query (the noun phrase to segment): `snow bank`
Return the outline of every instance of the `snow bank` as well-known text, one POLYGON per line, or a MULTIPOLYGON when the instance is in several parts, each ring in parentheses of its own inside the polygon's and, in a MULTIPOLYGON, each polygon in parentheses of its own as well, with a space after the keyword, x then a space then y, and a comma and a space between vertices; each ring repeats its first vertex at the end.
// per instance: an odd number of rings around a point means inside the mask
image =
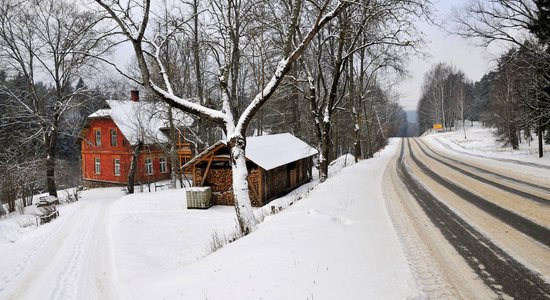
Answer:
POLYGON ((464 137, 464 132, 462 128, 457 129, 456 131, 439 133, 433 132, 425 135, 426 138, 440 144, 449 149, 453 150, 481 156, 497 158, 511 159, 540 164, 546 165, 550 165, 550 145, 544 145, 545 156, 542 158, 538 158, 538 145, 536 140, 531 141, 531 143, 523 139, 519 150, 514 150, 510 147, 504 147, 502 143, 497 141, 495 134, 495 129, 483 127, 476 121, 472 127, 468 121, 466 127, 466 140, 464 137))
POLYGON ((386 211, 382 191, 382 177, 385 166, 396 150, 397 141, 393 141, 380 156, 347 168, 318 186, 288 209, 266 218, 253 233, 205 257, 201 250, 208 246, 213 228, 230 233, 234 227, 232 207, 214 207, 208 210, 185 210, 182 190, 167 191, 151 195, 129 195, 118 202, 112 223, 116 265, 127 297, 138 299, 374 299, 378 298, 399 299, 414 297, 420 294, 401 248, 398 238, 386 211))

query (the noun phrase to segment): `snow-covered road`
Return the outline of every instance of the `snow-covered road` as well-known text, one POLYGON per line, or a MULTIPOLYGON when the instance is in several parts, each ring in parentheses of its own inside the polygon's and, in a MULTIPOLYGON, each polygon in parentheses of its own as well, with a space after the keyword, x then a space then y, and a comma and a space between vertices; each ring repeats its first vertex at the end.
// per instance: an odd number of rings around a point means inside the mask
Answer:
MULTIPOLYGON (((549 203, 548 190, 544 182, 548 171, 532 170, 528 177, 521 176, 517 171, 518 167, 514 164, 511 170, 497 167, 494 162, 484 159, 478 159, 474 162, 462 154, 449 155, 434 150, 431 145, 419 139, 407 139, 403 143, 400 157, 396 169, 401 180, 413 197, 402 196, 401 206, 397 201, 396 207, 403 206, 410 219, 423 226, 415 226, 423 240, 431 240, 430 247, 434 253, 434 260, 439 261, 444 273, 462 299, 476 298, 487 289, 479 286, 479 277, 495 294, 480 298, 510 296, 525 299, 547 297, 550 285, 547 281, 550 253, 548 246, 549 203), (461 256, 469 264, 470 272, 459 259, 451 259, 461 256), (469 276, 452 273, 458 269, 469 276), (451 244, 454 249, 438 250, 451 244), (438 230, 443 237, 432 237, 438 230), (473 270, 478 276, 470 276, 473 270)), ((410 229, 404 233, 410 234, 410 229)))
MULTIPOLYGON (((1 270, 5 277, 0 278, 0 299, 119 299, 117 283, 111 248, 112 243, 109 234, 109 210, 116 199, 124 196, 119 188, 93 190, 86 192, 84 197, 69 210, 62 214, 56 221, 46 225, 37 234, 26 237, 16 243, 3 245, 1 252, 21 251, 20 255, 15 257, 15 261, 3 262, 0 255, 0 265, 11 268, 11 271, 1 270)), ((14 260, 14 255, 6 255, 6 256, 14 260)))

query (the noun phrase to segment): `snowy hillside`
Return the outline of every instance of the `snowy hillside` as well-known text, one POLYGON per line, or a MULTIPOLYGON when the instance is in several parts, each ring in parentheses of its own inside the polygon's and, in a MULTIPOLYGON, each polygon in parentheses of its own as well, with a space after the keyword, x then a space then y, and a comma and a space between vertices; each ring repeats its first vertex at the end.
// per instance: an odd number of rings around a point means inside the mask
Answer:
POLYGON ((234 213, 232 207, 216 206, 206 210, 186 210, 184 190, 170 190, 124 196, 119 188, 97 189, 84 192, 82 200, 74 204, 61 206, 61 216, 52 223, 37 227, 19 228, 17 218, 0 219, 0 279, 0 298, 34 299, 40 297, 51 299, 114 298, 151 299, 165 298, 172 299, 354 299, 375 298, 398 299, 414 297, 420 294, 395 231, 387 214, 382 193, 382 174, 387 163, 397 150, 398 140, 394 141, 374 158, 349 167, 353 158, 341 159, 333 163, 332 176, 323 185, 315 181, 255 212, 259 215, 266 215, 273 209, 284 208, 279 214, 268 215, 253 233, 211 253, 214 238, 230 238, 235 230, 234 213), (335 171, 346 166, 340 173, 335 171))

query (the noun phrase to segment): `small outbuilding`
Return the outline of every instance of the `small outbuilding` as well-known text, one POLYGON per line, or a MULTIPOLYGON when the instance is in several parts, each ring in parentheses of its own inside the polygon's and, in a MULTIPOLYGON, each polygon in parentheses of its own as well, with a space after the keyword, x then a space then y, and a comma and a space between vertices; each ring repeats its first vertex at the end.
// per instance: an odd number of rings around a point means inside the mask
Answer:
MULTIPOLYGON (((246 156, 249 176, 248 180, 251 200, 253 206, 263 206, 273 199, 285 194, 312 179, 313 158, 319 152, 306 143, 289 133, 280 134, 251 137, 247 137, 246 156)), ((191 172, 194 186, 198 187, 207 186, 211 187, 213 204, 224 205, 234 205, 234 196, 232 190, 232 172, 229 148, 226 141, 220 141, 211 146, 184 165, 185 170, 191 172)))

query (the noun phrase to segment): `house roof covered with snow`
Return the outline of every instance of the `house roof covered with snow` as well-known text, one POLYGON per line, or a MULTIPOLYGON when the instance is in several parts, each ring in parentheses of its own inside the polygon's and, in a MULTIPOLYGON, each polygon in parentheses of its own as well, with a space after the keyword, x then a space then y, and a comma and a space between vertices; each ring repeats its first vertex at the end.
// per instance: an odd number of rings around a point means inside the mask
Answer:
MULTIPOLYGON (((142 101, 120 100, 107 100, 108 109, 101 109, 89 115, 89 118, 103 118, 107 117, 112 119, 131 145, 136 145, 140 140, 148 144, 162 142, 168 142, 168 138, 161 130, 169 127, 168 114, 168 106, 163 103, 158 103, 142 101)), ((187 127, 192 125, 193 119, 186 114, 176 109, 172 109, 174 122, 176 127, 186 126, 187 127)))
MULTIPOLYGON (((248 160, 253 162, 265 170, 269 170, 318 154, 318 151, 290 133, 285 133, 281 134, 267 135, 261 136, 247 137, 246 156, 248 160)), ((213 150, 222 144, 227 145, 227 141, 220 141, 205 150, 187 163, 184 167, 194 164, 213 150)))

